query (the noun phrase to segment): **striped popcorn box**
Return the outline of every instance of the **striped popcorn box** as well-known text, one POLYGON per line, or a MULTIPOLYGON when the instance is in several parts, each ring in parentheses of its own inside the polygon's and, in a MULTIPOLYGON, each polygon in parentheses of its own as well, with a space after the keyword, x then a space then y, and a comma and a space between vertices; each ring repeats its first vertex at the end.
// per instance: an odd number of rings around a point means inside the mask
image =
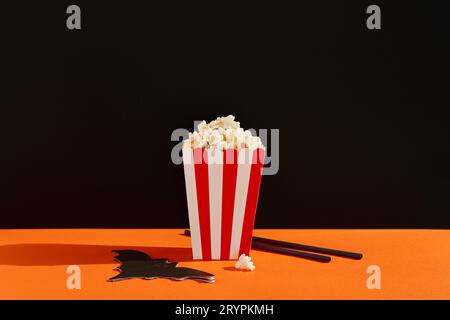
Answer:
POLYGON ((183 159, 193 255, 193 259, 206 260, 225 260, 236 259, 243 253, 249 255, 262 173, 264 158, 264 149, 228 149, 224 150, 200 148, 183 148, 183 159))

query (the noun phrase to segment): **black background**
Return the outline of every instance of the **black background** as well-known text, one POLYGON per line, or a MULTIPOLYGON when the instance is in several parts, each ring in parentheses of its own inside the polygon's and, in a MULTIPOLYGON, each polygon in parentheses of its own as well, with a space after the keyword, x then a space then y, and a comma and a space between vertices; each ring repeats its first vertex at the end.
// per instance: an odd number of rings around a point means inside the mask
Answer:
POLYGON ((263 176, 256 226, 297 228, 308 227, 393 227, 450 228, 450 129, 447 115, 450 67, 450 10, 448 1, 411 1, 323 1, 300 2, 224 1, 42 1, 2 1, 0 5, 1 64, 0 133, 2 164, 0 168, 0 227, 186 227, 188 223, 183 170, 171 163, 170 152, 175 143, 170 141, 171 132, 178 127, 192 130, 193 120, 211 120, 220 115, 234 114, 245 128, 280 128, 280 171, 276 176, 263 176), (66 7, 77 3, 82 9, 82 31, 69 31, 66 27, 66 7), (383 29, 371 31, 366 28, 366 7, 371 4, 381 5, 383 29))

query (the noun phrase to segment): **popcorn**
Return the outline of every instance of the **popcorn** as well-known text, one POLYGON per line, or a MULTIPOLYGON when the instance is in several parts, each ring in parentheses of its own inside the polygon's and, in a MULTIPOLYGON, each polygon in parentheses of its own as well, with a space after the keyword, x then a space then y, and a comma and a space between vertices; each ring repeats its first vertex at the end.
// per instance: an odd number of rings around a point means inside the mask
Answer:
POLYGON ((235 117, 231 115, 224 117, 219 117, 209 123, 202 121, 198 126, 198 131, 194 131, 193 133, 189 133, 189 138, 183 142, 183 148, 207 148, 223 150, 228 149, 241 149, 245 148, 254 149, 260 148, 265 149, 260 138, 256 136, 252 136, 252 133, 248 130, 240 129, 240 122, 234 121, 235 117))
POLYGON ((237 269, 248 270, 252 271, 256 268, 255 267, 250 257, 245 255, 246 254, 242 254, 239 258, 240 259, 236 262, 235 267, 237 269))

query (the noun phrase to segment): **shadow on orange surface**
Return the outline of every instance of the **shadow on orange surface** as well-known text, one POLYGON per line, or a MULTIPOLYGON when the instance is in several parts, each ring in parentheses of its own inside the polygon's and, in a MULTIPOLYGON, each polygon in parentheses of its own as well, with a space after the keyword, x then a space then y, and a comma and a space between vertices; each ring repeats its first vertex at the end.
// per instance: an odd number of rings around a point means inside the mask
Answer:
POLYGON ((116 263, 114 259, 116 254, 111 251, 116 250, 135 250, 144 252, 154 259, 161 258, 166 258, 175 262, 192 261, 192 252, 190 248, 172 247, 147 247, 125 246, 103 245, 67 244, 14 244, 0 246, 0 265, 33 266, 71 265, 72 264, 78 265, 89 264, 112 264, 116 263))

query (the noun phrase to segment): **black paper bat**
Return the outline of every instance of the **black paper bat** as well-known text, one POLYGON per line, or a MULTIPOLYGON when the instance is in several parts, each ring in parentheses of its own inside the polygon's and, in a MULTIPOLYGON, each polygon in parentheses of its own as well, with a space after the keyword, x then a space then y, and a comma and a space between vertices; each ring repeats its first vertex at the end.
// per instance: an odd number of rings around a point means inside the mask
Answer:
POLYGON ((109 281, 116 281, 134 278, 152 279, 159 278, 167 278, 177 280, 193 279, 210 283, 214 282, 214 275, 199 270, 182 267, 177 268, 178 262, 169 262, 168 259, 153 259, 143 252, 132 250, 113 250, 114 253, 118 253, 114 260, 122 264, 114 270, 121 272, 119 274, 109 279, 109 281))

